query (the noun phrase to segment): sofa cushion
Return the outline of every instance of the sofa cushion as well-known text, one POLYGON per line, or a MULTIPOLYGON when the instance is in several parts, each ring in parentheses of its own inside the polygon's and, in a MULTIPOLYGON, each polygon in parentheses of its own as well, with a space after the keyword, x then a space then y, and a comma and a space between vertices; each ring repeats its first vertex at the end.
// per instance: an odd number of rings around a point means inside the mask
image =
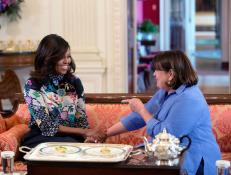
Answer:
POLYGON ((128 105, 124 104, 86 104, 86 111, 88 118, 89 123, 91 128, 95 128, 110 127, 114 124, 119 121, 121 117, 127 115, 130 111, 130 109, 128 105))
POLYGON ((231 152, 231 115, 231 105, 210 105, 209 107, 210 111, 214 134, 222 152, 231 152))
POLYGON ((7 118, 5 119, 6 123, 6 128, 8 129, 17 124, 28 124, 30 119, 30 114, 27 104, 19 104, 17 111, 9 118, 7 118))
MULTIPOLYGON (((108 128, 119 121, 122 117, 126 116, 127 114, 131 112, 130 107, 126 104, 86 104, 86 111, 88 118, 89 123, 91 128, 97 128, 99 129, 108 128)), ((139 144, 143 142, 141 138, 142 135, 146 135, 146 129, 145 127, 138 130, 121 134, 116 136, 110 137, 105 141, 108 143, 112 143, 129 144, 134 145, 139 144)))
POLYGON ((6 132, 6 126, 5 121, 1 115, 0 113, 0 134, 4 132, 5 130, 6 132))
POLYGON ((13 151, 16 153, 15 158, 17 158, 18 152, 18 148, 20 144, 21 140, 25 133, 27 133, 29 130, 28 125, 24 124, 20 124, 13 126, 13 127, 1 134, 0 135, 0 151, 8 150, 13 151))

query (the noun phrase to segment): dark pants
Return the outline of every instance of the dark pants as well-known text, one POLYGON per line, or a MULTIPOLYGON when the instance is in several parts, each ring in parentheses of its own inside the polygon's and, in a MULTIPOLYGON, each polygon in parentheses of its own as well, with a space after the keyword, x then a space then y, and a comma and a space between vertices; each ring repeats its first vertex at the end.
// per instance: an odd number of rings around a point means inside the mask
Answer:
POLYGON ((196 175, 204 175, 204 161, 202 157, 202 161, 201 159, 200 165, 196 173, 196 175))

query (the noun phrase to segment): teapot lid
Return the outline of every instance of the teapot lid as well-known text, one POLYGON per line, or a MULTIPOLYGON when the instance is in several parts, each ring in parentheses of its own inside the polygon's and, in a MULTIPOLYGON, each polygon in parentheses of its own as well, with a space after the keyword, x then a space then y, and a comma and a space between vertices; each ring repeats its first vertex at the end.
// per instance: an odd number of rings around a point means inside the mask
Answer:
POLYGON ((166 128, 165 128, 162 130, 164 131, 156 135, 156 139, 160 140, 161 141, 169 141, 169 140, 171 136, 172 135, 168 134, 166 128))
POLYGON ((166 128, 164 128, 162 133, 158 134, 157 137, 159 137, 160 140, 168 140, 169 138, 169 136, 166 130, 166 128))
POLYGON ((166 128, 164 128, 162 132, 156 135, 155 139, 153 140, 154 144, 156 142, 172 142, 176 144, 179 144, 179 139, 175 137, 175 136, 168 133, 167 132, 166 128))

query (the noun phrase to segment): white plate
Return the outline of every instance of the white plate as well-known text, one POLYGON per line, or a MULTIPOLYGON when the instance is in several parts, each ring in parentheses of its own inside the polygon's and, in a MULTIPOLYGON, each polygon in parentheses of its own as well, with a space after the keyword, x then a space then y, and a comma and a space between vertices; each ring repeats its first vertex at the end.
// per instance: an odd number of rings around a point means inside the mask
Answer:
POLYGON ((54 155, 65 155, 70 154, 77 153, 81 151, 81 148, 77 147, 78 146, 66 145, 49 145, 51 146, 47 146, 40 149, 39 151, 41 154, 54 155))
POLYGON ((84 153, 89 156, 107 157, 113 157, 120 156, 125 153, 125 150, 123 148, 108 146, 97 146, 99 147, 95 147, 89 148, 84 150, 84 153))

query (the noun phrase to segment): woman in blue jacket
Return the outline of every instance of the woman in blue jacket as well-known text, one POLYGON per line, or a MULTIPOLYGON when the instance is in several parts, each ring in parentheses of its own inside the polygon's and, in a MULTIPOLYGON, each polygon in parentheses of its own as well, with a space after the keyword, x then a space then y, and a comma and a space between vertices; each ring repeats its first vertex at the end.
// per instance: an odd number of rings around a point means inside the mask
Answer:
POLYGON ((179 137, 184 135, 188 135, 192 141, 190 148, 185 152, 183 162, 181 168, 186 170, 189 175, 201 174, 212 175, 216 173, 215 165, 215 161, 221 158, 220 155, 220 150, 213 134, 208 106, 204 97, 197 85, 198 78, 187 56, 182 51, 166 51, 156 56, 154 60, 154 77, 156 78, 157 86, 159 89, 151 99, 144 105, 138 98, 124 100, 124 102, 128 102, 132 111, 129 115, 121 119, 121 121, 117 123, 107 130, 107 137, 121 133, 138 129, 146 125, 148 134, 153 137, 159 133, 165 128, 166 128, 169 133, 179 137))

